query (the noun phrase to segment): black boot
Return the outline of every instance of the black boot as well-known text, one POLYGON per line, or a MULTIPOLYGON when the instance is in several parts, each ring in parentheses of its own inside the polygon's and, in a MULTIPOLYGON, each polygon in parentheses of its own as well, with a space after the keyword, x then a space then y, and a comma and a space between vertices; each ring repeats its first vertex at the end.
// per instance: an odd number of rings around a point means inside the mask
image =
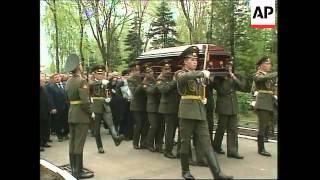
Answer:
POLYGON ((228 154, 227 157, 232 158, 239 159, 243 159, 244 157, 238 153, 234 153, 236 154, 228 154))
POLYGON ((156 145, 156 152, 163 153, 162 145, 156 145))
POLYGON ((182 170, 182 177, 187 180, 191 180, 195 179, 190 172, 189 167, 189 155, 187 154, 180 153, 181 168, 182 170))
POLYGON ((103 147, 99 147, 98 149, 98 153, 102 154, 105 153, 103 147))
POLYGON ((269 135, 269 125, 268 125, 265 130, 264 138, 264 142, 268 142, 268 141, 269 137, 268 139, 269 135))
POLYGON ((116 146, 119 146, 124 139, 125 137, 122 135, 118 136, 117 134, 118 134, 115 128, 115 126, 110 126, 112 127, 109 127, 110 132, 114 142, 116 146))
POLYGON ((147 149, 151 152, 156 152, 156 149, 155 148, 151 146, 147 146, 147 149))
POLYGON ((98 149, 98 153, 104 153, 104 151, 101 138, 100 133, 99 134, 97 133, 95 137, 96 141, 96 144, 98 149))
POLYGON ((69 158, 70 164, 71 174, 74 175, 74 154, 70 153, 69 154, 69 158))
POLYGON ((180 152, 181 146, 181 142, 177 142, 177 149, 176 154, 176 158, 180 158, 180 152))
POLYGON ((264 137, 262 136, 258 136, 258 153, 261 155, 270 157, 272 155, 270 153, 265 150, 264 145, 264 137))
POLYGON ((91 178, 95 175, 93 173, 84 171, 83 168, 83 154, 80 154, 80 158, 81 156, 80 161, 80 170, 79 179, 82 179, 91 178))
POLYGON ((207 159, 208 165, 212 174, 213 174, 214 179, 233 179, 233 176, 230 176, 224 175, 220 169, 220 167, 216 156, 214 152, 212 151, 206 153, 206 157, 207 159))
POLYGON ((178 158, 176 156, 171 153, 173 152, 166 152, 165 151, 164 156, 168 158, 173 159, 178 158))
POLYGON ((74 159, 73 160, 73 166, 74 168, 73 173, 72 175, 77 179, 79 179, 80 173, 80 167, 81 159, 80 154, 73 154, 74 159))
POLYGON ((225 154, 225 151, 221 148, 214 148, 214 151, 219 154, 225 154))

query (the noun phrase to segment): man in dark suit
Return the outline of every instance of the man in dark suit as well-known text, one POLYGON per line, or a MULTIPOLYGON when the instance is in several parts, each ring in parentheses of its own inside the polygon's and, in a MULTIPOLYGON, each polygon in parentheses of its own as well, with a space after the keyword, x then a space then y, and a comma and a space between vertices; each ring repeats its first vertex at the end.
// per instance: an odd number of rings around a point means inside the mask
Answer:
POLYGON ((49 101, 49 105, 50 113, 52 116, 53 129, 57 135, 59 142, 63 141, 64 138, 68 140, 68 129, 65 125, 67 121, 68 106, 65 92, 65 88, 62 82, 61 83, 61 78, 60 74, 57 73, 53 75, 53 82, 47 86, 47 89, 49 101))
POLYGON ((108 85, 108 89, 110 89, 112 98, 111 99, 110 106, 112 113, 114 124, 116 128, 117 132, 123 131, 123 127, 121 128, 122 121, 124 120, 125 116, 125 110, 126 100, 122 97, 121 88, 119 87, 123 86, 123 82, 124 83, 121 79, 120 74, 117 72, 113 72, 111 77, 109 81, 111 82, 108 85))
POLYGON ((132 97, 131 91, 129 89, 127 80, 129 77, 129 70, 125 70, 122 72, 122 76, 121 78, 122 80, 120 88, 121 94, 124 101, 123 110, 123 118, 120 124, 120 128, 119 133, 124 135, 126 140, 132 140, 133 132, 133 124, 132 115, 130 111, 130 101, 132 97))

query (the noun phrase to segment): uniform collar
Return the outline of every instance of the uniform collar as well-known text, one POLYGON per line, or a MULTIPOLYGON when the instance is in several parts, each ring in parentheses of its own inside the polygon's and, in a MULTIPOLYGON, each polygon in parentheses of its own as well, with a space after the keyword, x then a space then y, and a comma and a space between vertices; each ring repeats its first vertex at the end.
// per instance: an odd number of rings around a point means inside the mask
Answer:
POLYGON ((260 70, 258 70, 258 73, 261 73, 265 75, 268 73, 260 70))
POLYGON ((188 72, 193 71, 195 70, 190 70, 185 67, 184 66, 184 70, 188 72))

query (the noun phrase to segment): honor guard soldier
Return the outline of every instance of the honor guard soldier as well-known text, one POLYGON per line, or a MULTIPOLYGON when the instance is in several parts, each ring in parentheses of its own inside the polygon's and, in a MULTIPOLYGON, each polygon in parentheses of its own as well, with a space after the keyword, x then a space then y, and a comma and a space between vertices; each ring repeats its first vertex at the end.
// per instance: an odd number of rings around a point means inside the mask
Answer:
POLYGON ((146 67, 146 74, 144 79, 142 83, 146 93, 147 97, 147 101, 146 110, 148 114, 148 119, 150 126, 148 131, 147 140, 147 148, 152 152, 162 152, 162 148, 164 132, 164 122, 161 115, 158 113, 158 109, 160 101, 160 93, 157 87, 156 86, 156 80, 154 76, 154 72, 151 67, 146 67))
POLYGON ((197 136, 202 149, 204 153, 210 169, 212 174, 215 179, 233 179, 233 177, 224 175, 221 170, 216 156, 211 145, 208 129, 208 124, 206 120, 206 108, 205 110, 206 98, 201 98, 201 94, 203 91, 203 78, 209 78, 210 72, 206 70, 200 71, 196 71, 197 66, 197 62, 199 50, 196 46, 191 46, 184 51, 181 56, 184 60, 184 65, 183 69, 176 72, 175 77, 177 81, 177 85, 178 91, 181 96, 178 115, 180 119, 181 150, 180 155, 181 164, 182 172, 182 177, 185 179, 194 179, 190 172, 189 167, 189 153, 190 143, 191 137, 193 133, 197 136))
POLYGON ((255 109, 257 114, 259 123, 258 132, 258 154, 265 156, 271 156, 271 154, 265 150, 264 143, 264 138, 267 127, 272 119, 273 119, 276 100, 275 95, 275 81, 277 77, 277 72, 270 72, 272 66, 270 58, 266 57, 262 57, 256 64, 258 69, 253 78, 255 85, 256 90, 258 93, 256 97, 255 109))
MULTIPOLYGON (((213 142, 214 114, 214 106, 215 104, 213 96, 213 82, 214 78, 212 75, 207 82, 205 93, 206 93, 207 103, 205 104, 207 117, 208 129, 209 131, 210 141, 213 148, 213 142)), ((196 160, 197 161, 193 161, 192 156, 190 158, 190 162, 189 160, 190 165, 197 166, 208 167, 208 165, 203 154, 202 149, 200 149, 199 139, 198 141, 197 136, 193 136, 193 144, 195 148, 196 160)), ((190 149, 191 154, 192 154, 192 152, 190 149)))
POLYGON ((136 65, 134 68, 132 75, 127 81, 128 81, 128 85, 131 92, 133 96, 132 97, 130 106, 130 110, 132 111, 135 124, 134 123, 133 138, 133 145, 134 149, 141 149, 146 148, 146 141, 147 131, 143 128, 145 128, 145 124, 147 120, 146 109, 147 98, 144 90, 142 82, 143 76, 140 72, 140 66, 136 65), (140 145, 139 147, 139 143, 140 141, 140 145))
MULTIPOLYGON (((174 144, 174 139, 177 127, 178 127, 178 111, 180 96, 177 91, 177 87, 176 80, 173 79, 173 74, 171 71, 171 65, 166 63, 162 69, 161 73, 157 79, 157 86, 161 94, 160 104, 159 107, 159 112, 163 117, 165 121, 165 143, 164 156, 168 158, 176 158, 176 157, 172 152, 174 144)), ((180 146, 179 144, 178 147, 180 146)), ((178 151, 177 154, 179 153, 178 151)))
POLYGON ((94 173, 86 173, 83 169, 83 150, 89 126, 91 112, 90 106, 89 91, 87 81, 81 77, 82 70, 82 66, 80 62, 79 57, 75 54, 70 54, 66 61, 65 67, 65 71, 72 72, 72 77, 67 81, 65 90, 66 90, 67 97, 70 103, 68 118, 69 128, 70 132, 69 147, 69 152, 70 164, 73 176, 78 179, 94 177, 94 173))
POLYGON ((107 86, 109 82, 109 81, 104 79, 105 75, 105 66, 101 65, 96 65, 92 70, 94 73, 95 80, 91 81, 89 86, 90 88, 90 95, 93 102, 92 105, 92 112, 93 110, 92 118, 94 119, 95 123, 95 137, 98 150, 99 153, 104 153, 103 145, 101 139, 100 131, 101 127, 101 122, 104 121, 108 126, 111 135, 116 146, 119 146, 124 137, 122 136, 119 137, 114 125, 113 124, 112 116, 111 111, 109 105, 111 99, 109 96, 107 86))
POLYGON ((218 113, 218 126, 214 138, 213 147, 216 152, 220 154, 225 154, 221 147, 224 134, 227 129, 227 156, 231 158, 243 159, 243 156, 239 155, 238 150, 238 116, 237 118, 238 110, 238 102, 237 98, 236 91, 244 91, 245 86, 244 82, 239 80, 233 72, 233 64, 231 60, 226 65, 229 70, 229 75, 222 77, 215 77, 213 85, 217 92, 216 112, 218 113))

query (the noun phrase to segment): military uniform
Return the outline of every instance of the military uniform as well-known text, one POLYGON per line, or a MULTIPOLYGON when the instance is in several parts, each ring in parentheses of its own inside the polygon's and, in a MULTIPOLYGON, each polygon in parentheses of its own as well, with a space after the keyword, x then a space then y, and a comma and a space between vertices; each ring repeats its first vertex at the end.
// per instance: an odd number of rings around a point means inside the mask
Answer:
MULTIPOLYGON (((120 144, 123 139, 123 136, 119 137, 113 124, 112 116, 110 108, 109 103, 111 99, 110 98, 107 94, 108 93, 107 84, 110 83, 106 80, 99 80, 95 79, 95 80, 90 82, 90 94, 91 98, 93 101, 92 106, 92 110, 94 113, 95 128, 94 133, 95 131, 95 137, 98 150, 99 153, 104 153, 103 145, 102 144, 100 132, 101 126, 101 122, 104 121, 108 126, 108 127, 113 139, 116 146, 120 145, 120 144)), ((97 74, 102 74, 105 72, 104 67, 99 65, 94 67, 92 71, 94 71, 96 75, 97 74)))
POLYGON ((214 87, 217 92, 217 96, 216 111, 218 114, 219 119, 218 122, 218 126, 215 134, 213 146, 215 151, 221 154, 225 154, 221 147, 224 134, 227 129, 227 156, 239 159, 241 159, 244 157, 239 155, 238 150, 238 116, 237 118, 238 110, 238 102, 236 92, 238 90, 243 91, 245 86, 244 82, 238 79, 234 79, 229 76, 224 77, 219 77, 215 78, 214 83, 214 87))
MULTIPOLYGON (((181 149, 180 157, 182 170, 182 176, 186 179, 195 179, 190 173, 189 166, 189 156, 190 142, 192 134, 195 133, 198 139, 202 149, 208 162, 209 167, 214 177, 214 178, 227 179, 232 179, 232 177, 226 176, 221 172, 217 159, 213 151, 210 141, 208 130, 208 124, 206 121, 206 111, 205 106, 202 101, 201 94, 203 91, 202 80, 200 79, 205 77, 204 72, 191 70, 185 68, 176 72, 175 77, 177 79, 177 83, 178 91, 181 96, 179 107, 178 117, 180 118, 181 149)), ((199 50, 196 46, 192 46, 183 52, 181 56, 190 60, 189 58, 197 58, 199 50)), ((209 73, 206 70, 205 73, 209 73)))
POLYGON ((168 157, 169 158, 175 158, 175 157, 172 153, 174 142, 175 133, 178 126, 178 109, 179 105, 180 97, 177 91, 177 87, 175 79, 174 81, 172 75, 167 74, 165 75, 160 75, 157 79, 157 86, 161 94, 161 96, 159 108, 159 113, 162 114, 165 121, 166 130, 165 131, 165 145, 164 156, 168 157))
POLYGON ((160 101, 160 94, 158 89, 156 86, 156 82, 154 78, 147 78, 143 83, 147 97, 147 101, 146 110, 148 114, 148 118, 150 126, 148 131, 147 142, 147 147, 150 151, 154 152, 155 151, 162 152, 162 148, 164 132, 164 122, 161 115, 158 113, 158 109, 160 101), (154 143, 155 145, 156 148, 154 148, 154 143))
MULTIPOLYGON (((268 73, 260 70, 258 70, 254 76, 253 78, 258 95, 256 97, 255 109, 257 114, 259 123, 258 132, 258 153, 265 156, 271 156, 271 154, 266 151, 264 147, 264 138, 266 129, 272 119, 273 119, 275 106, 274 90, 275 86, 275 82, 274 80, 277 76, 277 72, 268 73)), ((271 63, 269 59, 261 59, 257 64, 257 65, 261 65, 263 63, 271 63)))
MULTIPOLYGON (((82 170, 83 168, 83 150, 89 126, 90 119, 89 118, 92 112, 90 108, 89 91, 87 82, 77 73, 73 73, 73 75, 67 82, 65 90, 66 90, 67 97, 70 102, 69 112, 68 117, 69 128, 70 132, 69 149, 70 164, 72 171, 73 176, 77 178, 84 178, 93 177, 93 173, 86 173, 82 170)), ((79 58, 76 54, 71 54, 67 59, 65 66, 65 71, 75 71, 79 64, 79 58)))
MULTIPOLYGON (((209 81, 208 83, 210 84, 206 85, 206 91, 207 103, 205 104, 206 110, 208 127, 211 145, 213 146, 213 136, 214 118, 213 114, 214 110, 214 106, 213 89, 213 82, 209 81)), ((205 159, 204 153, 200 147, 200 145, 199 140, 198 140, 196 135, 194 133, 193 138, 193 144, 195 149, 196 157, 196 162, 192 161, 192 156, 191 154, 190 161, 190 165, 201 166, 207 167, 208 165, 205 159)), ((191 151, 190 151, 191 153, 193 152, 191 151)))
POLYGON ((145 128, 145 123, 147 123, 146 106, 147 99, 146 96, 142 83, 142 79, 140 75, 141 74, 135 74, 129 78, 128 79, 128 85, 131 92, 133 96, 130 105, 130 109, 132 112, 134 121, 133 140, 133 145, 135 149, 145 148, 146 146, 146 141, 147 131, 145 128), (140 145, 139 147, 139 143, 140 141, 140 145))

